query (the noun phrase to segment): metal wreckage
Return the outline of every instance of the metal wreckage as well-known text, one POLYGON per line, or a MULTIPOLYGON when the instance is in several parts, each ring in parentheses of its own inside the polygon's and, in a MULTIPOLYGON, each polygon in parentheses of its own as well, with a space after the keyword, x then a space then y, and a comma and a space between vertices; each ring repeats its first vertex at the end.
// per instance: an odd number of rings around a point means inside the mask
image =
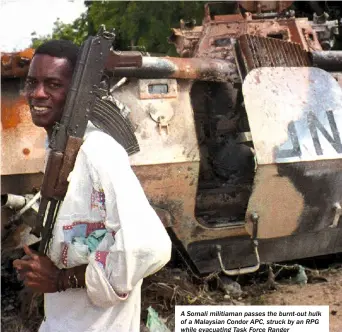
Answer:
MULTIPOLYGON (((328 21, 325 13, 314 14, 314 21, 296 17, 289 7, 292 1, 256 2, 225 3, 226 13, 216 13, 219 3, 206 3, 202 27, 181 20, 180 29, 173 29, 169 41, 175 45, 180 57, 155 57, 139 52, 114 52, 106 65, 106 80, 101 82, 95 108, 111 118, 112 127, 107 129, 129 152, 131 164, 149 199, 168 231, 175 246, 194 272, 200 275, 218 271, 233 275, 257 271, 260 264, 342 252, 342 225, 340 221, 342 194, 342 89, 342 51, 331 51, 332 36, 338 34, 338 21, 328 21), (134 61, 140 66, 130 67, 134 61)), ((2 78, 1 151, 2 255, 25 243, 32 244, 40 240, 29 232, 34 225, 39 205, 45 153, 45 132, 31 123, 29 108, 21 94, 33 50, 1 55, 2 78)), ((96 123, 96 111, 91 119, 96 123)))

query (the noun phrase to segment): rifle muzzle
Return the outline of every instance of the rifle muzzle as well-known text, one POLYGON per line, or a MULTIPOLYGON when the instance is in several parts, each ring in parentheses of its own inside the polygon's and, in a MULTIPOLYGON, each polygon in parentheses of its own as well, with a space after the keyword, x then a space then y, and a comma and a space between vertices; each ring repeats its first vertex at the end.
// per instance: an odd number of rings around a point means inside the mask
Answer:
POLYGON ((8 207, 15 210, 18 210, 25 206, 26 202, 26 200, 24 196, 11 194, 3 194, 5 195, 1 195, 1 207, 8 207))

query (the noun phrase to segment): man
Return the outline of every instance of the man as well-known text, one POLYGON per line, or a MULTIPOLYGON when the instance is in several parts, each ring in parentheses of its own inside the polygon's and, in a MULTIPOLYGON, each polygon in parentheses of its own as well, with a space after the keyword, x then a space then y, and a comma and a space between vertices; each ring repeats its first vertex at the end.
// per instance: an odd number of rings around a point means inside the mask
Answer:
MULTIPOLYGON (((171 252, 171 242, 161 222, 152 208, 130 166, 128 157, 124 149, 111 137, 100 131, 90 122, 72 172, 69 177, 68 190, 60 209, 47 256, 38 256, 25 246, 25 251, 29 259, 15 260, 14 266, 26 286, 37 292, 45 293, 45 317, 39 331, 67 332, 114 331, 123 332, 127 331, 134 332, 139 331, 140 323, 140 298, 142 279, 160 269, 169 261, 171 252)), ((45 43, 37 49, 30 65, 26 83, 26 94, 34 124, 45 129, 50 139, 54 123, 60 122, 77 57, 78 48, 70 42, 53 40, 45 43)))

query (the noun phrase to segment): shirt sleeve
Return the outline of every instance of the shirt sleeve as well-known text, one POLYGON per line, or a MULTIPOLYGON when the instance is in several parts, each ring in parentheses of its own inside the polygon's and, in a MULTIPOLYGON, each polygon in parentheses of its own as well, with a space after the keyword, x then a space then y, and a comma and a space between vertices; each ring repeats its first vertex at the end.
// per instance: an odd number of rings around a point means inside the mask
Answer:
POLYGON ((102 307, 114 306, 119 301, 124 301, 135 286, 145 277, 158 271, 171 259, 171 241, 161 221, 147 199, 142 187, 130 166, 126 151, 109 136, 99 135, 99 140, 95 140, 97 145, 89 144, 84 147, 87 156, 92 178, 102 187, 105 201, 105 223, 108 235, 112 237, 112 241, 107 241, 110 245, 94 252, 90 255, 89 262, 86 272, 86 284, 88 296, 95 305, 102 307), (102 148, 97 144, 102 143, 102 148))

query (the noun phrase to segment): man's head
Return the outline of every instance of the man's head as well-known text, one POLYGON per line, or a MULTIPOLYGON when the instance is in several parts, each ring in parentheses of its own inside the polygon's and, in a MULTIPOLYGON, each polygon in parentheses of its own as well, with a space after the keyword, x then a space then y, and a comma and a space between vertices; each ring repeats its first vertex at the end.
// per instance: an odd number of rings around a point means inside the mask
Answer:
POLYGON ((69 41, 63 40, 52 40, 43 44, 37 48, 31 62, 28 74, 26 81, 25 90, 26 95, 30 108, 33 123, 39 127, 43 127, 47 130, 51 129, 55 123, 60 121, 68 92, 71 82, 73 71, 76 63, 79 47, 69 41))

